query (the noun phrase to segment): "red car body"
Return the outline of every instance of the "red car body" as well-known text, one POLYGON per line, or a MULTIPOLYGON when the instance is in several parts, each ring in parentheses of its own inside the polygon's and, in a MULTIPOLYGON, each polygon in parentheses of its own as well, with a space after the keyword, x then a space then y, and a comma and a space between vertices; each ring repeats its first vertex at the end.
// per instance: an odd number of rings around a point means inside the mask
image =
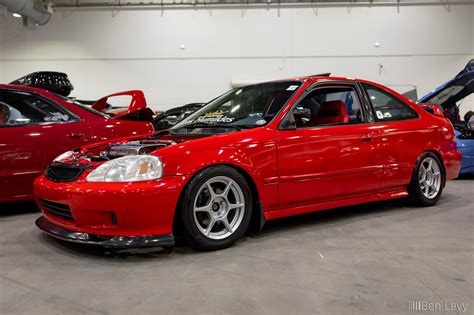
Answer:
MULTIPOLYGON (((429 113, 396 92, 377 84, 368 81, 335 77, 309 77, 294 80, 302 83, 300 87, 274 118, 265 126, 206 137, 175 135, 165 132, 156 134, 153 138, 163 141, 173 140, 173 143, 148 154, 160 156, 163 164, 163 175, 159 180, 125 183, 87 182, 86 176, 101 163, 71 159, 68 163, 85 164, 90 166, 77 180, 68 183, 54 182, 42 175, 35 182, 35 198, 44 215, 36 224, 47 233, 66 240, 114 246, 111 241, 120 238, 127 241, 127 245, 148 245, 137 241, 137 237, 156 236, 154 245, 172 245, 178 205, 186 186, 194 176, 202 170, 217 165, 228 165, 245 175, 259 206, 254 218, 260 225, 267 220, 349 205, 403 197, 408 195, 407 189, 417 160, 423 152, 434 152, 442 161, 446 179, 456 178, 460 167, 461 155, 456 149, 453 127, 447 119, 429 113), (371 122, 348 125, 339 125, 291 130, 281 130, 279 126, 287 113, 301 96, 312 86, 331 83, 354 84, 369 83, 388 92, 415 110, 419 118, 409 120, 385 122, 371 122), (73 220, 63 218, 47 210, 50 205, 69 209, 73 220), (79 233, 83 238, 70 237, 73 233, 79 233)), ((106 145, 102 144, 83 148, 82 153, 98 154, 106 145)))
POLYGON ((132 135, 140 135, 153 133, 154 129, 151 123, 142 121, 134 121, 126 120, 125 114, 130 114, 146 107, 146 103, 142 91, 128 91, 120 94, 131 95, 134 100, 134 106, 125 111, 120 116, 112 118, 95 113, 79 106, 45 90, 30 87, 0 84, 0 93, 26 93, 26 95, 40 99, 68 113, 72 119, 66 122, 46 122, 6 126, 0 124, 0 202, 9 202, 29 200, 33 199, 33 180, 43 173, 49 163, 60 154, 70 149, 101 141, 105 141, 132 135))

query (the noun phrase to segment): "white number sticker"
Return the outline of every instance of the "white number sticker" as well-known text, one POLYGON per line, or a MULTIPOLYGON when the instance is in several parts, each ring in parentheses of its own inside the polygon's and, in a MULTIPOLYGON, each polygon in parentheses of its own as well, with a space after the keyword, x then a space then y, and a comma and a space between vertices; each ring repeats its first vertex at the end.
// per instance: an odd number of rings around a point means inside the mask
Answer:
POLYGON ((287 89, 287 91, 293 91, 297 89, 298 87, 298 85, 290 85, 287 89))

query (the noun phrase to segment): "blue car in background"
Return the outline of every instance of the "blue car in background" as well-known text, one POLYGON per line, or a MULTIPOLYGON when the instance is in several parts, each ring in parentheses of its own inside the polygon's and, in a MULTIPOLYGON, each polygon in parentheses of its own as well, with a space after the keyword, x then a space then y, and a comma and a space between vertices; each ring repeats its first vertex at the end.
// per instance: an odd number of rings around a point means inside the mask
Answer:
POLYGON ((454 78, 434 90, 421 98, 417 102, 419 103, 434 104, 440 107, 446 117, 451 120, 456 130, 456 138, 458 150, 463 154, 462 167, 459 174, 463 174, 474 173, 474 99, 472 99, 472 94, 474 90, 474 59, 471 59, 464 69, 454 78), (467 112, 460 118, 460 108, 467 112))

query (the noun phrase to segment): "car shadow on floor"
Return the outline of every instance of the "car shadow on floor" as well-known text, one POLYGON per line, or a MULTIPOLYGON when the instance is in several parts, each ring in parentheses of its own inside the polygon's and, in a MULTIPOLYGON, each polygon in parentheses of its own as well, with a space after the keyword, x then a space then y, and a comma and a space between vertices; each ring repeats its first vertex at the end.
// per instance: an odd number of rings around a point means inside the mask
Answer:
MULTIPOLYGON (((246 246, 254 241, 258 241, 270 237, 277 237, 282 234, 294 232, 308 228, 314 229, 325 224, 336 224, 346 222, 358 218, 370 217, 376 215, 380 216, 391 212, 400 211, 410 211, 414 208, 409 207, 406 199, 384 201, 334 209, 301 215, 274 220, 267 222, 260 233, 252 235, 246 235, 242 240, 237 243, 237 246, 246 246)), ((199 255, 204 253, 193 249, 178 239, 175 247, 171 248, 147 248, 120 250, 108 249, 99 246, 87 245, 72 243, 56 239, 40 232, 39 237, 39 241, 57 252, 59 251, 67 255, 84 258, 103 259, 107 260, 112 259, 120 261, 136 262, 153 259, 164 259, 176 257, 176 255, 199 255)))
POLYGON ((467 174, 459 175, 459 177, 455 180, 473 180, 474 178, 474 173, 471 173, 467 174))
POLYGON ((0 204, 0 218, 4 217, 15 216, 25 214, 35 213, 39 213, 40 211, 36 204, 32 201, 30 202, 20 202, 10 203, 0 204))

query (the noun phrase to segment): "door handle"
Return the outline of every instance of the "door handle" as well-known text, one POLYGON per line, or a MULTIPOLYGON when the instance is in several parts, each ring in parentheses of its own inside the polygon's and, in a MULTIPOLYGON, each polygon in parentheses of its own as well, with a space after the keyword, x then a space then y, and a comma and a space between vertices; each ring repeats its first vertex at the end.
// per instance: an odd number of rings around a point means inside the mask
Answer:
POLYGON ((72 138, 79 139, 77 138, 82 138, 84 137, 84 133, 71 133, 66 135, 68 136, 67 137, 72 138))
POLYGON ((373 136, 372 134, 368 134, 364 136, 361 138, 362 143, 363 142, 368 142, 372 140, 373 136))

